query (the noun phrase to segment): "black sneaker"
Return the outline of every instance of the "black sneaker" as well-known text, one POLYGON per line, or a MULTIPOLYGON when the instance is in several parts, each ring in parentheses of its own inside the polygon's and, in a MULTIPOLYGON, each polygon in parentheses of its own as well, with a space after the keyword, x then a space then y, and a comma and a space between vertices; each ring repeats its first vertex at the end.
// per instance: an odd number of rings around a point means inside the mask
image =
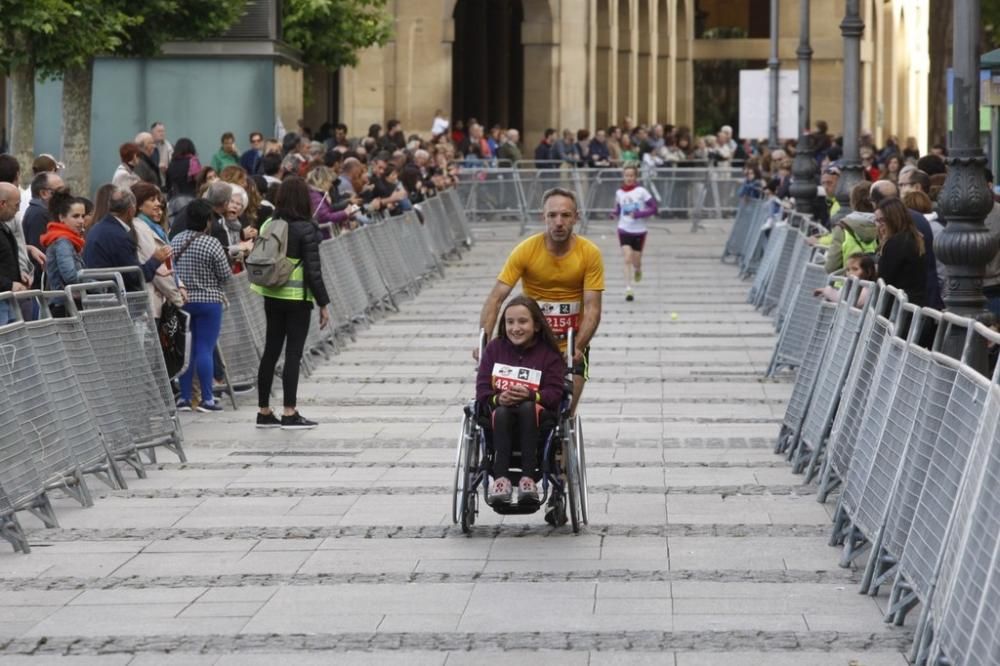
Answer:
POLYGON ((279 428, 282 424, 281 420, 272 412, 265 415, 258 412, 256 418, 256 428, 279 428))
POLYGON ((297 430, 311 429, 316 427, 318 424, 305 418, 297 412, 290 416, 284 415, 281 417, 280 426, 282 429, 297 430))
POLYGON ((223 408, 219 402, 220 401, 214 401, 210 402, 202 401, 195 408, 196 411, 204 413, 214 413, 223 411, 223 408))

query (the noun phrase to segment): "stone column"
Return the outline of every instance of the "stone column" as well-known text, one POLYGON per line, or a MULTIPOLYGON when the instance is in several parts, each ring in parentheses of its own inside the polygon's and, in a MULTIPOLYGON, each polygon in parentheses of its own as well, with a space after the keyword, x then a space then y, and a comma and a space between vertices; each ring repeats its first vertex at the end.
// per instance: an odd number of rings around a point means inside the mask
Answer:
POLYGON ((662 120, 658 116, 658 61, 659 53, 658 49, 659 35, 658 0, 648 0, 649 31, 649 63, 648 80, 645 93, 648 101, 648 117, 651 125, 662 120))
MULTIPOLYGON (((982 291, 985 266, 997 252, 996 241, 984 226, 984 218, 992 211, 993 201, 985 177, 986 159, 979 145, 979 117, 980 95, 977 55, 978 40, 972 37, 980 34, 980 0, 954 0, 953 36, 954 89, 953 126, 947 161, 948 167, 947 178, 939 198, 940 209, 947 228, 935 238, 934 249, 938 259, 946 265, 944 300, 948 311, 963 316, 978 318, 986 318, 985 301, 982 291)), ((982 347, 970 360, 975 368, 986 372, 986 350, 982 347)), ((960 334, 957 339, 947 341, 950 352, 960 350, 962 342, 960 334)))
POLYGON ((587 48, 588 60, 587 69, 588 73, 587 114, 587 122, 586 127, 596 129, 597 97, 597 58, 598 24, 597 0, 588 0, 588 37, 587 48))
POLYGON ((859 0, 847 0, 845 15, 840 27, 844 42, 843 141, 844 139, 843 158, 844 167, 840 176, 835 196, 840 206, 835 222, 850 212, 850 192, 854 185, 863 179, 863 171, 859 156, 860 104, 860 44, 865 25, 859 14, 859 0))
POLYGON ((778 108, 779 62, 778 55, 779 23, 779 0, 771 0, 770 7, 770 56, 768 62, 770 88, 769 95, 769 144, 772 150, 779 147, 778 124, 778 108))
POLYGON ((812 212, 817 192, 817 182, 816 178, 817 166, 809 130, 810 126, 811 58, 813 51, 810 45, 810 0, 800 0, 800 39, 797 51, 799 69, 798 94, 798 129, 799 135, 793 167, 793 180, 790 190, 795 199, 797 212, 808 214, 812 212))
POLYGON ((609 35, 609 56, 608 60, 609 70, 608 75, 609 113, 610 124, 617 125, 621 122, 618 106, 619 41, 619 0, 608 0, 608 9, 610 22, 609 35))
POLYGON ((639 76, 639 52, 640 48, 639 41, 640 34, 639 29, 639 0, 629 0, 629 38, 630 45, 629 68, 629 102, 628 106, 629 114, 638 125, 639 121, 639 96, 638 92, 639 76))
POLYGON ((667 48, 668 58, 667 64, 668 68, 667 77, 667 103, 666 107, 667 113, 666 121, 677 125, 677 41, 678 37, 677 16, 677 0, 668 0, 667 7, 667 33, 668 44, 667 48))

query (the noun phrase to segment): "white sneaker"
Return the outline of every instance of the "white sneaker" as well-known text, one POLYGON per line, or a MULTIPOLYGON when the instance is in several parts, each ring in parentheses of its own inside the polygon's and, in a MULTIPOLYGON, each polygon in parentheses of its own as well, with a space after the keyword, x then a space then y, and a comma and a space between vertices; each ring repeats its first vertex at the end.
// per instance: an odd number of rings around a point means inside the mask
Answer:
POLYGON ((625 293, 625 300, 629 302, 635 301, 634 300, 634 295, 633 291, 631 287, 627 287, 625 293))

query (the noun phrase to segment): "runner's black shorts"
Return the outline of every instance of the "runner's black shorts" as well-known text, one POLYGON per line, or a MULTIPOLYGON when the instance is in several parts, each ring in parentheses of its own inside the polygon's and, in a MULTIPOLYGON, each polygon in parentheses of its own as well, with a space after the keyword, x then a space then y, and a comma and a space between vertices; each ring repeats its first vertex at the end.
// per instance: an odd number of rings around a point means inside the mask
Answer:
POLYGON ((641 253, 643 250, 647 234, 646 232, 638 233, 632 233, 619 229, 617 232, 620 246, 624 247, 625 246, 631 247, 634 251, 641 253))

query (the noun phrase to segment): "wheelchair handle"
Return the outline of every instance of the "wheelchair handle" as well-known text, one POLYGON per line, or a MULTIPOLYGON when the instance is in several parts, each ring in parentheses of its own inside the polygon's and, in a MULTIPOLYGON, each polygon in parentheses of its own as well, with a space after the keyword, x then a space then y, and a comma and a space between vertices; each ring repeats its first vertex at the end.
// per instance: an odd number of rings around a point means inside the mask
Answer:
POLYGON ((575 352, 575 332, 571 327, 567 333, 567 366, 572 369, 575 352))
POLYGON ((481 365, 483 356, 486 343, 487 334, 485 329, 481 328, 479 332, 478 348, 479 352, 478 357, 478 361, 481 365))

